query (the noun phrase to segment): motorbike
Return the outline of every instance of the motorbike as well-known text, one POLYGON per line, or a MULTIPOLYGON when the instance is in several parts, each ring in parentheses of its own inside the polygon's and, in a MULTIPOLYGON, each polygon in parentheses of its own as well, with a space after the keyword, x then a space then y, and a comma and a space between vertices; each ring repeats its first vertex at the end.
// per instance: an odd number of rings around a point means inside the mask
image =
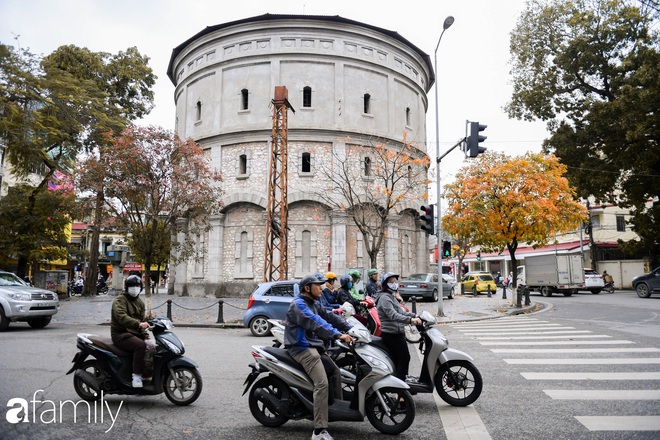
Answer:
POLYGON ((202 379, 196 363, 183 355, 185 351, 183 342, 172 332, 173 327, 169 318, 159 317, 148 321, 154 337, 152 379, 145 379, 143 388, 132 388, 132 354, 124 351, 114 345, 111 338, 81 332, 77 336, 77 352, 72 361, 74 365, 66 374, 74 373, 73 382, 76 393, 86 401, 98 401, 102 394, 156 395, 164 392, 166 396, 173 404, 181 406, 193 403, 202 392, 202 379))
POLYGON ((102 294, 106 294, 108 293, 109 287, 106 282, 106 280, 102 278, 98 280, 96 288, 97 288, 97 294, 102 295, 102 294))
MULTIPOLYGON (((355 339, 354 344, 348 345, 337 340, 337 346, 350 353, 356 364, 355 386, 352 392, 344 390, 341 396, 329 396, 329 421, 349 421, 362 422, 366 416, 372 426, 382 433, 391 434, 399 434, 410 427, 415 417, 415 404, 405 382, 393 376, 394 365, 384 351, 370 344, 371 336, 369 332, 364 326, 356 325, 347 332, 355 339)), ((253 416, 258 422, 267 427, 278 427, 290 420, 313 419, 313 384, 304 370, 289 354, 287 349, 265 346, 252 346, 252 355, 255 361, 249 365, 252 370, 245 380, 243 396, 249 392, 248 397, 249 408, 253 416)))
MULTIPOLYGON (((428 311, 423 311, 419 316, 422 321, 422 325, 417 327, 421 336, 418 348, 423 355, 422 368, 419 377, 411 376, 405 379, 410 388, 411 394, 426 393, 432 393, 435 389, 443 400, 450 405, 460 407, 469 405, 475 402, 482 392, 483 382, 480 372, 474 364, 471 356, 461 351, 449 348, 447 338, 437 329, 432 327, 438 322, 428 311)), ((353 359, 348 355, 341 355, 334 361, 342 372, 342 380, 347 388, 351 386, 350 379, 356 372, 356 367, 353 359)), ((387 353, 387 349, 380 338, 373 338, 371 344, 380 348, 387 353)), ((355 321, 348 320, 355 325, 355 321)))
POLYGON ((615 288, 614 287, 614 283, 613 281, 609 281, 604 284, 603 290, 611 294, 614 293, 615 288))

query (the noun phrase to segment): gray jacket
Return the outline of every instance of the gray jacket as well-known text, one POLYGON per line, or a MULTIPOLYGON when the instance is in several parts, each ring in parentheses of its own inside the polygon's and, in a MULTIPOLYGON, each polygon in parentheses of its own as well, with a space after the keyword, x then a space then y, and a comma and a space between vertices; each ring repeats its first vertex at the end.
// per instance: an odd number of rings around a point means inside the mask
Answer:
POLYGON ((404 311, 398 301, 391 292, 380 292, 377 302, 377 308, 379 317, 381 324, 381 332, 391 334, 403 334, 405 326, 410 323, 411 319, 415 317, 414 313, 404 311))

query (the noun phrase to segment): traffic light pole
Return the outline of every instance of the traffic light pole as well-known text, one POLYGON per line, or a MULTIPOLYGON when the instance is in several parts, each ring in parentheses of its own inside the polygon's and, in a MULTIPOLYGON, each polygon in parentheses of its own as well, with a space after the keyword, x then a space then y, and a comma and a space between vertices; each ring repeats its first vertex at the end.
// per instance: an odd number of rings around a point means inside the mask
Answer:
POLYGON ((440 157, 438 145, 438 152, 436 160, 437 164, 436 169, 436 183, 437 205, 437 231, 436 235, 437 241, 438 256, 437 267, 437 272, 439 296, 437 314, 439 317, 444 317, 443 297, 442 282, 442 258, 440 246, 442 246, 443 241, 442 234, 442 223, 441 200, 441 185, 440 170, 441 160, 448 154, 467 140, 463 138, 454 145, 443 154, 440 157))

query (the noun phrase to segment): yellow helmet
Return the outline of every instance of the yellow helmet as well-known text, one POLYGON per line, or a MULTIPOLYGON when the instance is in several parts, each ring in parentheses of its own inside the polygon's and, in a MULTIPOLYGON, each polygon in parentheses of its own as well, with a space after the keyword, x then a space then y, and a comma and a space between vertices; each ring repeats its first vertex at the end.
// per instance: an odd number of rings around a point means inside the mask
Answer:
POLYGON ((327 272, 325 275, 325 278, 329 280, 328 281, 336 280, 337 279, 337 275, 335 273, 331 272, 327 272))

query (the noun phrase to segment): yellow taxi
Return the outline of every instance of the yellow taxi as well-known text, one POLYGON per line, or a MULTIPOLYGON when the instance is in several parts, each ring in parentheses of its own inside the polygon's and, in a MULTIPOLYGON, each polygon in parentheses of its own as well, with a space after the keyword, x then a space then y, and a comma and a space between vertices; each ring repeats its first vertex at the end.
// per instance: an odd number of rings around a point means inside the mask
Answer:
POLYGON ((496 293, 497 287, 495 281, 491 274, 487 272, 469 272, 461 279, 460 283, 464 286, 464 292, 471 292, 476 295, 478 293, 486 293, 489 285, 492 293, 496 293))

